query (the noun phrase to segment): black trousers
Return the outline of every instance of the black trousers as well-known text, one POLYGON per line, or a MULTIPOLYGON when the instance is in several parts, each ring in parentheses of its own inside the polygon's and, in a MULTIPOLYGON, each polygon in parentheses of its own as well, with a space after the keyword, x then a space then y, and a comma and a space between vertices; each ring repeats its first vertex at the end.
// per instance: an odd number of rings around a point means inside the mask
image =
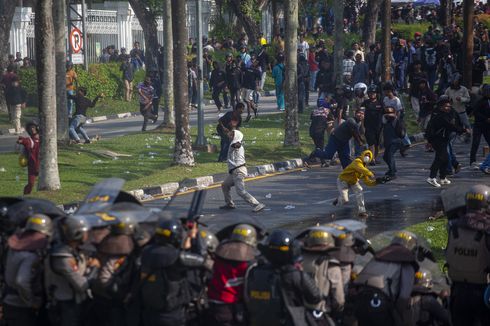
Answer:
POLYGON ((143 326, 184 326, 186 320, 184 307, 170 312, 161 312, 148 310, 144 310, 142 314, 143 318, 143 326))
POLYGON ((441 179, 446 178, 447 172, 447 168, 449 160, 448 153, 448 141, 438 140, 440 141, 435 141, 431 143, 432 146, 435 152, 435 157, 433 162, 430 168, 430 178, 434 178, 437 176, 437 172, 439 171, 439 175, 441 179))
POLYGON ((212 98, 214 102, 218 109, 220 111, 223 106, 220 100, 220 94, 223 93, 224 105, 226 107, 228 107, 229 103, 228 95, 226 91, 225 92, 224 87, 213 87, 212 96, 212 98))
POLYGON ((490 129, 488 128, 482 127, 475 125, 473 129, 473 135, 471 148, 470 155, 470 164, 474 162, 476 162, 476 154, 478 150, 480 144, 481 136, 483 136, 489 146, 490 146, 490 129))
POLYGON ((486 307, 483 300, 483 296, 485 289, 485 285, 466 284, 460 283, 454 283, 451 289, 451 301, 450 308, 453 326, 480 325, 488 325, 490 321, 490 309, 486 307))
POLYGON ((209 308, 207 321, 206 325, 213 326, 240 326, 245 325, 243 318, 243 306, 234 304, 217 304, 211 303, 209 308))
POLYGON ((35 326, 40 325, 37 321, 37 314, 35 310, 30 308, 26 308, 13 306, 7 304, 3 304, 3 311, 4 317, 7 326, 35 326))

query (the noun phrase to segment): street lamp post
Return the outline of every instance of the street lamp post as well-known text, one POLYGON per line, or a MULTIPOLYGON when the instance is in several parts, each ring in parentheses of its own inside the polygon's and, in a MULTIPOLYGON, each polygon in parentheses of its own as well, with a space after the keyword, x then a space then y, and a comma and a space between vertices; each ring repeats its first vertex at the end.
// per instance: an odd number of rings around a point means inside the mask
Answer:
POLYGON ((206 146, 206 140, 204 134, 204 120, 203 85, 203 77, 204 79, 203 70, 203 44, 202 39, 203 35, 202 28, 202 0, 195 0, 196 12, 196 17, 197 39, 197 63, 199 68, 200 74, 198 80, 198 101, 197 105, 198 115, 198 133, 196 141, 196 146, 206 146))

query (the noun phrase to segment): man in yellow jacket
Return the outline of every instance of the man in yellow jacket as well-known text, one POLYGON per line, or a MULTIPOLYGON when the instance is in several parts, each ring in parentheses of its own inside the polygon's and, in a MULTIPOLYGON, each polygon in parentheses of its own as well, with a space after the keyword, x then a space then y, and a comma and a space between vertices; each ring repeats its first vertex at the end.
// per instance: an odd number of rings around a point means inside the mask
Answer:
POLYGON ((367 217, 364 201, 363 190, 359 182, 362 179, 367 186, 373 186, 378 183, 373 172, 365 167, 373 160, 373 153, 369 150, 362 151, 361 157, 358 157, 342 171, 337 180, 337 188, 339 192, 339 197, 333 201, 333 205, 341 204, 342 205, 349 202, 349 189, 352 189, 356 196, 357 205, 359 217, 367 217))

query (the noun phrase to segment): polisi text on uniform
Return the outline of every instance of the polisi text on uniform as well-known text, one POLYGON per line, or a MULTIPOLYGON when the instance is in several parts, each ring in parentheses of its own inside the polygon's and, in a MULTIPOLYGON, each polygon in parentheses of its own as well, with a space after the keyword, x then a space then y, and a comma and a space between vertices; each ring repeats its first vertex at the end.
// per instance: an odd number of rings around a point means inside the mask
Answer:
POLYGON ((454 249, 454 253, 458 255, 464 256, 468 256, 475 257, 478 255, 478 250, 476 249, 467 248, 459 247, 455 247, 454 249))

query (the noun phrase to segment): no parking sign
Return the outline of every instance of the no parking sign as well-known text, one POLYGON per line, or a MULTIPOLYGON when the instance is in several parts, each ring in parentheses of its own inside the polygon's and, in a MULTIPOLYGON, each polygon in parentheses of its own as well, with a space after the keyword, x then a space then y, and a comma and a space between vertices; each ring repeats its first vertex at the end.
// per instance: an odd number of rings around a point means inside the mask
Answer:
POLYGON ((83 38, 82 33, 78 28, 74 27, 73 27, 70 33, 70 44, 72 52, 72 53, 77 54, 82 51, 83 47, 83 38))

